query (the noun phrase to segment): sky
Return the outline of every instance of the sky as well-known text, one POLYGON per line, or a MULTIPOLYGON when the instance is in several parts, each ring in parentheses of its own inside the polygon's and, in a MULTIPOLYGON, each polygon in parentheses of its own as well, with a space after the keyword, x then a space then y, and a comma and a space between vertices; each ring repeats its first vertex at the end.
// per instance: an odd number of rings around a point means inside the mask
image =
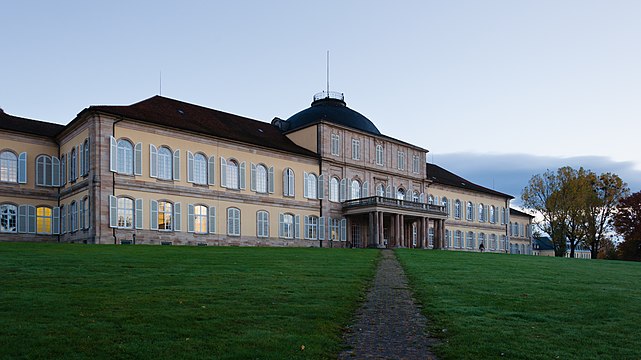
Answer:
POLYGON ((0 107, 12 115, 66 124, 89 105, 128 105, 158 94, 267 122, 276 117, 285 119, 310 105, 313 95, 327 88, 327 50, 330 54, 330 90, 343 92, 348 106, 369 118, 386 135, 429 149, 428 160, 479 184, 519 197, 530 176, 566 165, 616 173, 628 183, 632 191, 641 191, 641 159, 639 142, 641 110, 641 1, 606 0, 362 1, 74 1, 0 1, 0 107))

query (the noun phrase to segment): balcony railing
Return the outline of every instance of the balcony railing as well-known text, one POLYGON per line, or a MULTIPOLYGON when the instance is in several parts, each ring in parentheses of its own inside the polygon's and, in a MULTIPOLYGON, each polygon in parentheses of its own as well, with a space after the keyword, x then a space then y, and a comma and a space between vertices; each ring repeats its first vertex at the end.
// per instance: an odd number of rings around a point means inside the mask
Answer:
POLYGON ((349 200, 342 203, 344 209, 348 208, 368 206, 383 206, 401 208, 401 209, 416 210, 424 212, 437 213, 444 215, 446 215, 445 206, 422 203, 409 200, 405 200, 378 196, 349 200))
POLYGON ((337 99, 343 101, 344 101, 344 93, 333 91, 323 91, 314 95, 313 100, 315 101, 328 98, 329 99, 337 99))

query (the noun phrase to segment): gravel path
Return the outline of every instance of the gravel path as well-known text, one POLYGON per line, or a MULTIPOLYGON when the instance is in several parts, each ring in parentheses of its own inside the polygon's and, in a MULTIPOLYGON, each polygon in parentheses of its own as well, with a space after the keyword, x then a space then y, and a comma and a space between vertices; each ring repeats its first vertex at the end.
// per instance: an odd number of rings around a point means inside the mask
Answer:
POLYGON ((406 277, 392 250, 382 250, 382 258, 379 264, 373 286, 367 295, 366 301, 356 314, 356 322, 349 329, 345 336, 345 343, 352 349, 344 351, 339 355, 339 359, 436 359, 429 349, 435 340, 427 337, 425 328, 427 321, 413 300, 412 295, 408 288, 406 277))

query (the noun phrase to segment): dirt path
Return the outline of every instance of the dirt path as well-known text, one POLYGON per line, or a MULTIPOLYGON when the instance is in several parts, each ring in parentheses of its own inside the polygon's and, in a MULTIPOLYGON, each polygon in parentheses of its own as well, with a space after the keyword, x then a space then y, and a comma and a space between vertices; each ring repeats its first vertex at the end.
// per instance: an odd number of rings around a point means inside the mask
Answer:
POLYGON ((437 359, 429 350, 434 340, 427 337, 425 328, 427 321, 413 300, 412 295, 407 285, 407 279, 401 267, 392 250, 382 250, 382 258, 378 267, 373 286, 369 291, 365 302, 356 315, 356 322, 349 329, 345 336, 345 343, 352 349, 342 352, 338 359, 437 359))

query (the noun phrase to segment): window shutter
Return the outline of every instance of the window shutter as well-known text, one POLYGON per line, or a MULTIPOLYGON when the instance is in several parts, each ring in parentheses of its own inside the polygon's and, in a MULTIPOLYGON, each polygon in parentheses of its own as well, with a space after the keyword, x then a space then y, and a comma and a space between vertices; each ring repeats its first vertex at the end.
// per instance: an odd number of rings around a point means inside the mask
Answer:
POLYGON ((194 181, 194 156, 192 152, 191 151, 187 151, 187 181, 191 183, 195 182, 194 181))
POLYGON ((80 152, 80 146, 76 146, 76 157, 74 163, 74 170, 75 168, 74 175, 74 181, 78 179, 79 169, 79 163, 80 157, 78 153, 80 152))
POLYGON ((274 168, 273 166, 268 169, 268 192, 270 193, 274 193, 274 168))
POLYGON ((284 237, 284 215, 285 214, 281 213, 279 215, 279 237, 284 237))
POLYGON ((192 204, 188 204, 188 227, 187 232, 191 232, 190 233, 194 232, 194 205, 192 204))
POLYGON ((79 161, 79 165, 78 169, 79 169, 78 173, 82 175, 85 173, 84 170, 84 143, 81 143, 78 148, 79 148, 79 152, 78 157, 79 161))
POLYGON ((324 183, 325 183, 324 179, 325 175, 324 174, 320 174, 317 181, 318 195, 318 199, 323 199, 324 197, 324 183))
POLYGON ((209 207, 209 215, 208 213, 209 218, 208 225, 209 230, 208 228, 210 234, 215 234, 216 232, 216 208, 212 206, 213 207, 209 207))
POLYGON ((362 192, 361 196, 362 198, 366 198, 369 197, 369 183, 368 181, 364 181, 362 187, 362 192))
POLYGON ((150 144, 150 177, 155 178, 157 177, 158 153, 157 148, 152 144, 150 144))
POLYGON ((342 218, 340 222, 341 229, 340 230, 340 240, 342 241, 346 241, 347 233, 347 223, 346 219, 342 218))
POLYGON ((61 234, 65 234, 67 232, 66 229, 66 209, 64 206, 60 208, 60 232, 61 234))
POLYGON ((18 233, 26 233, 27 231, 27 226, 28 222, 27 215, 27 205, 19 205, 18 208, 17 227, 18 233))
POLYGON ((144 213, 143 206, 143 202, 144 204, 144 200, 139 198, 135 200, 135 228, 138 229, 143 229, 143 211, 144 213))
POLYGON ((173 156, 173 180, 179 181, 180 179, 180 150, 178 149, 174 151, 173 156))
POLYGON ((72 204, 71 204, 67 206, 67 228, 69 233, 71 233, 75 230, 73 230, 73 225, 72 206, 73 208, 72 204))
POLYGON ((296 239, 300 239, 300 216, 298 215, 295 216, 294 227, 294 236, 296 239))
POLYGON ((245 186, 246 172, 246 162, 242 162, 239 167, 239 181, 240 189, 243 190, 247 187, 245 186))
POLYGON ((178 202, 174 204, 174 214, 173 218, 174 224, 174 230, 177 231, 182 231, 181 222, 181 203, 178 202))
POLYGON ((27 232, 30 233, 36 233, 36 210, 35 206, 29 205, 27 206, 28 216, 28 227, 27 232))
POLYGON ((304 232, 303 237, 304 239, 308 239, 308 234, 309 220, 309 216, 304 216, 304 232))
POLYGON ((346 200, 347 196, 347 179, 342 179, 340 182, 340 186, 339 201, 342 202, 346 200))
POLYGON ((27 183, 27 152, 23 152, 19 154, 18 159, 18 183, 27 183))
POLYGON ((53 156, 52 157, 52 181, 51 179, 52 186, 57 187, 61 186, 60 185, 60 161, 57 157, 53 156))
MULTIPOLYGON (((71 152, 69 152, 66 157, 67 165, 67 179, 70 184, 73 180, 72 175, 72 165, 71 152)), ((70 232, 70 229, 69 230, 70 232)))
POLYGON ((151 230, 157 230, 158 228, 158 202, 154 200, 150 200, 150 226, 151 230))
POLYGON ((250 190, 252 191, 256 191, 256 166, 254 163, 250 163, 250 169, 251 167, 250 176, 250 190))
POLYGON ((135 144, 134 149, 134 175, 141 176, 142 176, 142 142, 139 142, 135 144))
POLYGON ((60 159, 60 186, 62 186, 66 185, 66 156, 63 154, 60 159))
POLYGON ((288 181, 288 172, 286 168, 283 172, 283 196, 289 196, 288 181))
POLYGON ((208 158, 208 184, 211 185, 215 185, 215 156, 212 156, 208 158))
POLYGON ((221 186, 223 187, 227 187, 227 163, 225 159, 226 158, 220 157, 221 177, 221 186))
POLYGON ((307 198, 308 198, 308 173, 306 172, 304 172, 304 197, 307 198))
POLYGON ((55 206, 52 210, 52 234, 60 234, 60 208, 55 206))
POLYGON ((396 199, 397 198, 397 194, 398 190, 396 186, 393 186, 392 188, 393 194, 392 192, 392 197, 396 199))
POLYGON ((85 161, 84 171, 83 175, 88 175, 88 174, 90 170, 90 158, 91 154, 90 145, 91 141, 89 137, 86 140, 86 144, 84 152, 85 156, 84 163, 85 161))
POLYGON ((116 139, 112 136, 110 136, 110 171, 115 172, 117 171, 117 143, 116 139))
POLYGON ((91 226, 91 204, 90 197, 87 197, 86 200, 87 207, 85 215, 86 216, 85 227, 87 229, 89 229, 91 226))
POLYGON ((321 217, 319 218, 318 229, 318 236, 319 240, 324 240, 325 238, 325 217, 321 217))
POLYGON ((80 205, 78 210, 79 216, 78 215, 79 221, 79 229, 83 229, 85 228, 84 219, 84 200, 82 200, 79 202, 79 206, 80 205))

